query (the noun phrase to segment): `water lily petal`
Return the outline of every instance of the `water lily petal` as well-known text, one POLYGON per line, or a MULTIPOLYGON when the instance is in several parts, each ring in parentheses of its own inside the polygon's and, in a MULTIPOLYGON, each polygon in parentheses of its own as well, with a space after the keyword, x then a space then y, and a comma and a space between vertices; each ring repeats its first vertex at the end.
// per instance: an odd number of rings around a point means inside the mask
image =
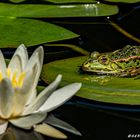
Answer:
POLYGON ((81 83, 74 83, 69 85, 68 85, 55 91, 51 94, 47 100, 36 112, 49 112, 53 110, 61 105, 68 100, 80 89, 81 85, 81 83))
MULTIPOLYGON (((44 52, 43 47, 40 47, 36 49, 29 60, 24 70, 27 74, 29 70, 30 71, 33 71, 32 79, 33 79, 31 83, 30 81, 30 86, 31 84, 30 89, 31 87, 30 93, 28 92, 29 93, 28 96, 28 101, 25 103, 28 104, 29 102, 29 100, 33 99, 31 98, 37 96, 32 94, 35 94, 36 87, 38 83, 39 77, 41 72, 43 61, 44 56, 44 52)), ((26 86, 26 80, 22 83, 25 83, 26 86)))
POLYGON ((35 88, 35 91, 34 89, 29 97, 25 107, 30 105, 36 98, 37 94, 37 90, 35 88))
POLYGON ((8 123, 9 122, 0 120, 0 135, 4 133, 6 131, 8 124, 8 123))
POLYGON ((27 64, 24 71, 28 72, 29 71, 30 71, 36 64, 38 68, 37 69, 37 73, 33 76, 35 76, 34 82, 32 83, 34 88, 35 86, 36 88, 36 86, 38 82, 38 81, 41 71, 43 63, 44 53, 43 47, 40 47, 38 48, 34 51, 27 64))
POLYGON ((67 136, 58 130, 54 128, 53 127, 48 125, 49 124, 38 124, 40 125, 35 125, 34 128, 35 131, 48 136, 56 138, 65 139, 67 138, 67 136))
POLYGON ((35 50, 33 54, 29 60, 26 66, 25 67, 24 72, 26 73, 26 77, 24 78, 22 87, 21 88, 17 88, 16 90, 15 103, 15 110, 13 116, 18 115, 22 113, 26 104, 27 104, 30 98, 32 98, 33 95, 31 94, 35 94, 36 86, 38 82, 38 79, 40 75, 42 65, 43 61, 43 49, 44 48, 40 47, 39 48, 35 50))
POLYGON ((40 93, 35 100, 33 100, 32 104, 26 108, 25 109, 23 114, 26 115, 24 114, 29 114, 38 109, 47 99, 50 95, 58 86, 61 81, 62 77, 62 75, 58 75, 55 80, 56 81, 54 81, 40 93))
POLYGON ((35 89, 32 88, 33 85, 32 84, 34 80, 35 76, 34 76, 37 70, 37 66, 35 65, 33 69, 27 73, 23 83, 23 86, 21 88, 17 88, 15 89, 15 93, 14 104, 15 102, 14 107, 15 105, 14 110, 15 108, 14 113, 13 115, 15 116, 16 115, 20 115, 23 111, 26 104, 30 96, 35 89))
POLYGON ((47 114, 45 113, 37 113, 39 114, 34 114, 27 116, 19 118, 17 118, 9 120, 9 122, 13 124, 13 125, 18 127, 21 128, 26 129, 30 129, 34 126, 33 125, 37 124, 41 122, 46 118, 47 114))
POLYGON ((8 78, 4 78, 0 83, 0 115, 2 118, 6 118, 10 117, 11 113, 12 115, 13 109, 14 93, 14 88, 13 90, 11 82, 8 78))
MULTIPOLYGON (((0 71, 3 76, 4 77, 5 77, 6 71, 6 65, 3 54, 2 53, 0 49, 0 71)), ((2 77, 1 76, 1 78, 2 78, 2 77)))
POLYGON ((73 134, 81 136, 81 133, 76 129, 72 126, 66 122, 63 121, 55 117, 54 115, 50 114, 45 121, 45 123, 49 124, 62 129, 69 132, 73 133, 73 134))
POLYGON ((12 58, 10 62, 9 63, 8 67, 11 71, 11 73, 15 72, 16 70, 17 73, 21 73, 23 70, 28 60, 28 54, 26 49, 24 45, 22 43, 17 49, 12 58))
POLYGON ((39 47, 35 50, 30 58, 28 63, 26 67, 27 69, 31 69, 29 68, 34 65, 34 61, 37 61, 33 59, 36 58, 36 54, 38 54, 38 57, 41 67, 43 63, 44 53, 44 51, 42 46, 41 46, 39 47))

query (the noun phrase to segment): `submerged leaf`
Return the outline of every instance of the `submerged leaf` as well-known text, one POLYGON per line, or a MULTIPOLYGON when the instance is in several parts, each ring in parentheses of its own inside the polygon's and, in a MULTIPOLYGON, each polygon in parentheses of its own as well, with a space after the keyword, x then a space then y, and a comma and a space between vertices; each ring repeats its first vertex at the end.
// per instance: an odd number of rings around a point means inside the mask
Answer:
POLYGON ((116 77, 104 76, 91 75, 82 73, 79 70, 82 63, 88 58, 84 56, 85 57, 79 57, 68 59, 57 61, 44 65, 41 77, 45 81, 52 81, 57 74, 60 73, 63 75, 63 79, 61 83, 61 85, 65 85, 75 81, 80 82, 82 82, 82 87, 78 93, 76 95, 83 98, 99 101, 112 103, 123 104, 140 105, 140 79, 130 78, 120 78, 116 77))

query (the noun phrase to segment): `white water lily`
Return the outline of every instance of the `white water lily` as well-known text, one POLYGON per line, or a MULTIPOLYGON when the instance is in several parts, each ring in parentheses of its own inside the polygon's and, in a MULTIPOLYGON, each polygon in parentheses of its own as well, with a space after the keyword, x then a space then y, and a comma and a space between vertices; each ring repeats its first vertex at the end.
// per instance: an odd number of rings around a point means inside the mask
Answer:
POLYGON ((26 48, 22 43, 17 49, 7 67, 2 53, 0 50, 0 134, 3 134, 6 130, 8 126, 8 123, 10 123, 17 127, 24 129, 29 129, 33 128, 35 131, 51 136, 59 138, 66 138, 66 136, 62 133, 46 123, 40 124, 46 117, 47 113, 55 109, 61 105, 69 99, 80 89, 81 85, 80 83, 73 83, 62 88, 56 90, 61 80, 62 76, 58 75, 54 81, 40 93, 38 95, 36 89, 43 64, 44 52, 42 47, 37 48, 33 53, 29 60, 28 55, 26 48))

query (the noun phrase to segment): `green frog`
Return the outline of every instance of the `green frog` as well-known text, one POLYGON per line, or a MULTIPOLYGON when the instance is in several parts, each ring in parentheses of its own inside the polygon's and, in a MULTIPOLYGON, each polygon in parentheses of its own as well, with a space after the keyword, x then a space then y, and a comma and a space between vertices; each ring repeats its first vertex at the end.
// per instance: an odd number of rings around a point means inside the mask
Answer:
POLYGON ((96 52, 96 51, 91 53, 90 58, 89 58, 84 62, 82 66, 82 70, 88 72, 98 74, 113 75, 121 77, 131 77, 138 76, 140 73, 140 46, 134 46, 128 45, 123 48, 112 52, 106 53, 102 53, 96 52))

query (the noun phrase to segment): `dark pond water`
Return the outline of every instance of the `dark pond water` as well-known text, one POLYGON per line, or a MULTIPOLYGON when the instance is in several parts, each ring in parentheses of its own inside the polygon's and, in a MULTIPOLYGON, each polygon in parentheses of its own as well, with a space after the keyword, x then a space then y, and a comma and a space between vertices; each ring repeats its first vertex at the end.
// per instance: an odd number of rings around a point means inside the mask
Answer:
MULTIPOLYGON (((106 108, 103 109, 92 106, 95 105, 99 105, 105 107, 107 104, 98 103, 93 101, 89 102, 76 97, 77 98, 73 98, 68 102, 54 111, 52 112, 56 117, 61 119, 62 120, 67 122, 79 130, 82 134, 82 136, 77 136, 61 130, 63 132, 68 136, 68 140, 117 140, 138 139, 139 139, 140 132, 139 128, 140 124, 140 120, 138 121, 132 119, 132 117, 135 118, 139 119, 140 117, 140 113, 136 112, 116 111, 112 110, 113 108, 112 109, 106 108), (87 104, 84 103, 89 103, 87 104)), ((30 131, 24 131, 13 127, 9 129, 9 133, 2 138, 1 140, 56 140, 56 139, 41 135, 38 135, 37 133, 30 131)), ((121 106, 111 105, 110 103, 111 106, 120 108, 121 106)))
MULTIPOLYGON (((112 140, 121 140, 137 138, 138 140, 140 134, 139 130, 140 122, 138 121, 133 120, 132 118, 140 118, 140 114, 137 112, 116 111, 115 111, 108 109, 103 109, 95 108, 92 106, 87 106, 84 104, 76 104, 72 101, 62 106, 53 112, 57 117, 67 122, 78 129, 82 134, 82 136, 76 136, 67 132, 63 131, 68 136, 68 140, 101 140, 105 139, 112 140)), ((43 136, 44 140, 53 140, 55 139, 47 137, 43 136)), ((92 102, 92 104, 98 104, 93 102, 92 102)))
MULTIPOLYGON (((77 128, 82 134, 82 136, 81 137, 68 134, 69 138, 69 140, 101 140, 105 139, 112 140, 122 140, 129 139, 129 137, 130 135, 139 134, 139 130, 140 122, 135 121, 127 118, 128 117, 134 117, 139 118, 139 113, 129 112, 119 111, 115 111, 107 109, 100 109, 95 108, 92 106, 88 106, 81 104, 74 104, 68 105, 69 104, 65 105, 56 110, 56 112, 58 112, 61 118, 62 119, 68 122, 77 128)), ((93 101, 92 104, 95 104, 93 101)), ((130 137, 133 138, 133 137, 134 136, 130 137)))

